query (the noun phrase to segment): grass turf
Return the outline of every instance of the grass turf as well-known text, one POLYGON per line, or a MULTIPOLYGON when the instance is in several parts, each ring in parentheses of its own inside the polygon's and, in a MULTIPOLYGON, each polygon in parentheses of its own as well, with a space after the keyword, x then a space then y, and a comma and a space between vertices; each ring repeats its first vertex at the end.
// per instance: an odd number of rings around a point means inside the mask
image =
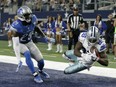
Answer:
MULTIPOLYGON (((47 48, 47 44, 45 43, 41 43, 39 42, 36 44, 38 48, 39 48, 43 55, 45 60, 48 60, 60 62, 68 62, 66 60, 62 58, 62 53, 58 53, 54 52, 56 51, 56 45, 53 45, 53 50, 52 51, 48 51, 46 50, 47 48)), ((15 56, 14 52, 13 51, 12 47, 8 47, 8 45, 7 41, 2 41, 1 39, 0 44, 0 55, 6 55, 11 56, 15 56)), ((116 60, 114 60, 114 58, 113 54, 108 54, 109 62, 109 66, 108 67, 112 68, 116 68, 116 60)), ((63 48, 65 52, 67 49, 67 45, 64 45, 63 48)), ((99 66, 104 67, 96 62, 94 65, 97 66, 99 66)))

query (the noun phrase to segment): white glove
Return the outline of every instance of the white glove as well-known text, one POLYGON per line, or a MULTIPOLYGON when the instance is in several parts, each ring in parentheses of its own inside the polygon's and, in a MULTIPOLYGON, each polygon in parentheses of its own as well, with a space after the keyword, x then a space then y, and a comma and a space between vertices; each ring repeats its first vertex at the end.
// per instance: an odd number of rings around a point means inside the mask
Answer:
POLYGON ((85 64, 90 65, 93 63, 92 58, 92 54, 89 53, 85 54, 83 52, 82 56, 82 60, 85 64))
POLYGON ((96 56, 95 49, 93 53, 85 53, 87 54, 82 53, 82 55, 81 55, 83 59, 83 62, 87 65, 92 65, 96 60, 97 62, 99 58, 96 56))

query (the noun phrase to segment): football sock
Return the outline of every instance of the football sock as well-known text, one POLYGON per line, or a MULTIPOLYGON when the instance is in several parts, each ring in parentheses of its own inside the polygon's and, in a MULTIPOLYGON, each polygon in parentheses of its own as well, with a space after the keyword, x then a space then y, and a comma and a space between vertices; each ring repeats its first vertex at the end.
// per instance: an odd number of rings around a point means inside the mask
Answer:
POLYGON ((39 62, 38 60, 38 66, 40 71, 42 71, 44 66, 44 60, 42 58, 39 62))
POLYGON ((33 74, 35 71, 34 66, 32 60, 31 61, 31 56, 29 51, 26 51, 24 54, 24 55, 26 59, 26 63, 33 74))

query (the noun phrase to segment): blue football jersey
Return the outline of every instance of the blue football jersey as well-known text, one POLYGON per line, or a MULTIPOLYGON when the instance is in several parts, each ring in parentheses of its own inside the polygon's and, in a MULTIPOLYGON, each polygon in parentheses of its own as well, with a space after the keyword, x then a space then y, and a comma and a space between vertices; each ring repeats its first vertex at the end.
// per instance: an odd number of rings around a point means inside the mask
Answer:
POLYGON ((32 34, 37 22, 37 17, 34 15, 32 15, 32 19, 30 24, 26 25, 26 26, 22 24, 22 21, 18 20, 14 21, 11 26, 12 26, 13 30, 14 30, 18 33, 19 37, 20 44, 21 43, 27 43, 32 40, 32 34))

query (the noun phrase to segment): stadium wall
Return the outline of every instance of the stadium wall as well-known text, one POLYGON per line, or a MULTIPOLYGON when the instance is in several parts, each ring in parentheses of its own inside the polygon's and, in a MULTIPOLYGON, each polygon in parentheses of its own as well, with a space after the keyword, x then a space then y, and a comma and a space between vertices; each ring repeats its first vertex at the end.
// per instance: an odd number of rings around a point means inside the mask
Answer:
MULTIPOLYGON (((90 25, 95 19, 97 14, 101 14, 104 21, 106 21, 108 14, 113 13, 113 11, 109 10, 111 11, 94 11, 93 13, 85 12, 87 13, 82 13, 83 16, 86 21, 90 22, 90 25)), ((46 20, 48 19, 46 19, 48 15, 49 16, 52 16, 57 17, 57 13, 58 14, 62 15, 63 18, 65 18, 65 14, 64 16, 65 12, 60 12, 62 11, 58 12, 34 12, 34 14, 41 20, 39 21, 46 20)), ((2 13, 1 17, 2 19, 1 18, 2 24, 9 18, 14 18, 15 14, 2 13)), ((0 40, 7 40, 7 36, 2 34, 0 34, 0 40)), ((46 42, 42 39, 41 38, 37 39, 37 41, 42 42, 46 42)), ((63 40, 63 43, 66 44, 68 43, 68 40, 63 40)), ((73 12, 68 12, 69 14, 73 12)), ((67 20, 65 19, 64 19, 65 21, 67 20)))
MULTIPOLYGON (((109 14, 114 12, 111 10, 107 11, 107 10, 104 11, 95 11, 91 13, 89 12, 85 12, 83 13, 81 12, 83 16, 85 19, 90 19, 88 18, 92 19, 96 19, 95 18, 97 14, 101 14, 103 19, 106 19, 108 15, 109 14)), ((62 15, 63 18, 65 18, 65 12, 63 11, 58 11, 54 12, 32 12, 40 19, 46 19, 48 15, 49 16, 52 16, 57 17, 58 14, 62 15)), ((2 23, 0 24, 2 24, 9 18, 14 18, 15 14, 3 13, 1 13, 1 19, 2 17, 1 21, 2 23)), ((68 12, 69 14, 73 12, 68 12)))

